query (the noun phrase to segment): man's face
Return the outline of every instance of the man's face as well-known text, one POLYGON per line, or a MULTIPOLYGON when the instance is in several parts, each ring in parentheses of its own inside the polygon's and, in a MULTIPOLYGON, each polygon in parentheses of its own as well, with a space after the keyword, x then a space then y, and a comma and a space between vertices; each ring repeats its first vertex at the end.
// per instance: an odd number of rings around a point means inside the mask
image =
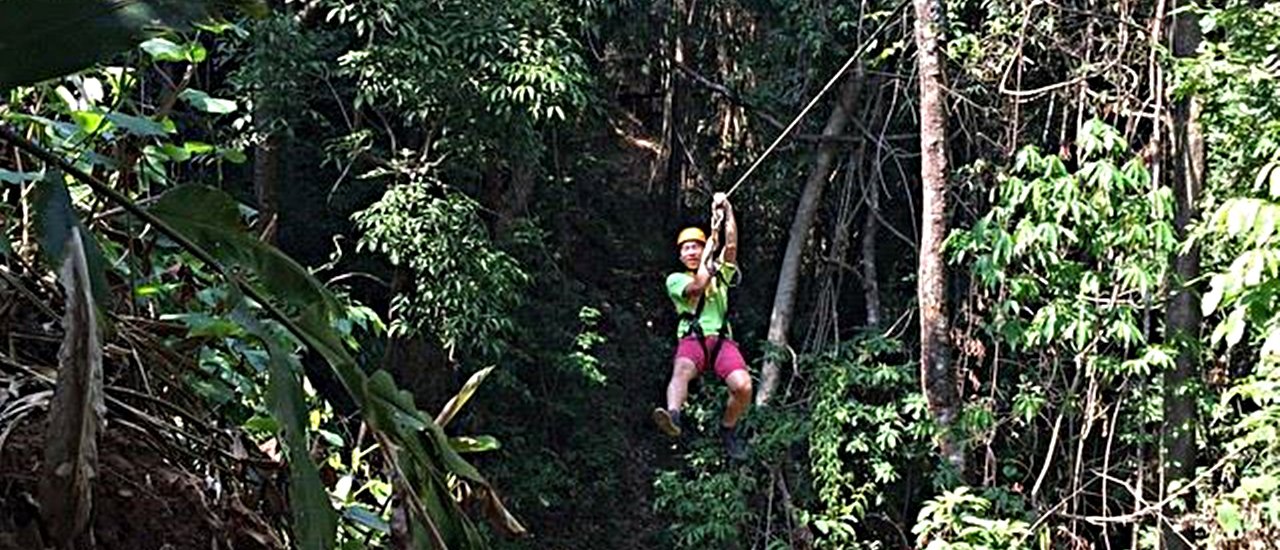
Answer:
POLYGON ((690 270, 697 270, 704 248, 704 243, 696 240, 689 240, 681 244, 679 250, 681 262, 690 270))

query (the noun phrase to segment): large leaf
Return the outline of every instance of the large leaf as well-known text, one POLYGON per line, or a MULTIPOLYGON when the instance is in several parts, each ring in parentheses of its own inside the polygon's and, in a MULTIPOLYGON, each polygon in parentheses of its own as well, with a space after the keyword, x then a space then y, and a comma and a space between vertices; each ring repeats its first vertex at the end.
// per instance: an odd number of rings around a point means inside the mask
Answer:
POLYGON ((337 525, 337 516, 330 503, 330 499, 309 454, 310 447, 306 431, 308 414, 301 383, 298 376, 302 370, 295 357, 279 343, 279 339, 270 334, 265 326, 247 313, 247 306, 242 302, 234 317, 251 333, 258 337, 268 349, 269 359, 268 404, 276 423, 278 439, 283 443, 288 463, 290 506, 293 517, 293 533, 296 547, 306 550, 326 550, 334 547, 337 525))
POLYGON ((494 368, 492 366, 481 370, 472 375, 459 393, 449 400, 444 406, 436 418, 436 423, 442 427, 447 426, 452 419, 457 413, 469 400, 479 386, 494 368))
POLYGON ((263 287, 272 295, 279 298, 296 311, 314 307, 320 308, 320 314, 325 320, 337 310, 336 301, 309 272, 286 254, 250 235, 240 219, 239 206, 231 196, 215 188, 197 185, 183 185, 175 188, 164 194, 149 211, 208 251, 221 262, 254 274, 263 287))
POLYGON ((65 291, 64 337, 59 354, 60 367, 49 411, 49 426, 45 436, 43 470, 40 481, 40 510, 46 526, 58 545, 68 547, 87 527, 92 507, 92 483, 97 467, 97 437, 104 419, 102 360, 102 346, 92 296, 86 250, 78 231, 65 232, 64 258, 59 277, 65 291))
POLYGON ((60 268, 65 262, 68 244, 72 233, 78 233, 84 250, 93 298, 99 307, 106 308, 109 294, 105 275, 106 263, 99 245, 83 225, 72 204, 70 195, 64 183, 62 171, 48 170, 43 179, 36 183, 33 190, 32 201, 35 208, 39 241, 45 259, 52 268, 60 268))
POLYGON ((482 475, 453 449, 442 428, 415 406, 411 395, 397 387, 389 374, 380 370, 372 376, 366 375, 345 348, 332 322, 337 312, 336 300, 312 275, 282 252, 252 237, 240 221, 239 209, 233 198, 216 189, 194 185, 178 187, 165 194, 149 211, 223 264, 251 273, 269 292, 270 296, 283 302, 292 310, 290 329, 308 348, 324 357, 348 391, 377 438, 385 438, 384 454, 401 476, 404 489, 413 491, 412 499, 421 504, 427 517, 418 517, 413 530, 418 541, 433 526, 449 548, 482 548, 484 542, 451 494, 446 475, 452 474, 472 485, 477 495, 482 495, 485 510, 495 524, 510 534, 524 534, 524 528, 507 512, 482 475))
POLYGON ((234 7, 253 14, 262 14, 265 4, 260 0, 0 0, 0 90, 31 83, 75 72, 132 47, 150 36, 167 29, 182 30, 190 28, 192 23, 208 19, 224 9, 234 7))

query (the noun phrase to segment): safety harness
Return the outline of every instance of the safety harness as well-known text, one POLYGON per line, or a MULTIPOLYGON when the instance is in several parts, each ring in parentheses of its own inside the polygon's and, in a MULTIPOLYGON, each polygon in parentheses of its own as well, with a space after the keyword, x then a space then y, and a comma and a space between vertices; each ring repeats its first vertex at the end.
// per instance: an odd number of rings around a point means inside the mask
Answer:
MULTIPOLYGON (((726 302, 725 317, 714 345, 708 350, 706 341, 708 337, 703 330, 700 320, 706 301, 706 294, 705 290, 700 294, 697 303, 693 312, 682 312, 677 315, 678 321, 689 320, 689 328, 681 338, 695 336, 704 354, 705 364, 713 368, 724 341, 732 338, 732 329, 728 317, 728 307, 726 302)), ((723 218, 717 218, 714 231, 714 241, 717 247, 712 250, 711 257, 715 258, 719 256, 723 249, 724 244, 723 225, 723 218)), ((726 292, 729 285, 717 265, 713 274, 716 284, 725 285, 722 287, 726 292)))

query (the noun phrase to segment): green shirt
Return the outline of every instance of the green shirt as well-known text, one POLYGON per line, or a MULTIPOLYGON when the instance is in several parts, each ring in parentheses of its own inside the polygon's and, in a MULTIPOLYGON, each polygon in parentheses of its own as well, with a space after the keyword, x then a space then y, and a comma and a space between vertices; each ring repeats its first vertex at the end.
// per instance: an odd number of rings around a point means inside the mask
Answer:
MULTIPOLYGON (((718 335, 726 323, 725 318, 728 305, 728 284, 721 281, 731 281, 736 271, 736 265, 727 263, 721 267, 718 277, 714 277, 704 290, 705 302, 699 321, 704 335, 718 335)), ((677 272, 669 275, 666 280, 667 293, 675 306, 677 314, 687 314, 691 316, 697 309, 697 297, 686 298, 684 292, 687 286, 694 281, 694 274, 690 272, 677 272)), ((683 317, 679 322, 677 337, 682 338, 688 334, 691 320, 683 317)))

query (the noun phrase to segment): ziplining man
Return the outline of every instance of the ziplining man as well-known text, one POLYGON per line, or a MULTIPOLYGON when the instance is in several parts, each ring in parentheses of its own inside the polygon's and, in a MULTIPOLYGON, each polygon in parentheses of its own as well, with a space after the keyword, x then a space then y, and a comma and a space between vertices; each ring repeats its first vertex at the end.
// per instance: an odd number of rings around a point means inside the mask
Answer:
POLYGON ((728 455, 735 460, 746 459, 746 448, 737 433, 737 423, 748 407, 752 397, 752 379, 737 344, 733 341, 727 319, 729 284, 736 272, 736 223, 726 193, 716 193, 713 198, 713 228, 723 224, 723 243, 717 242, 720 237, 714 229, 710 241, 701 229, 694 227, 683 229, 677 238, 679 258, 688 271, 671 273, 666 280, 666 288, 678 314, 678 344, 675 352, 672 375, 666 393, 667 407, 653 410, 653 419, 660 429, 669 436, 678 437, 682 431, 680 412, 686 400, 689 382, 710 367, 728 385, 729 397, 721 423, 720 435, 728 455))

